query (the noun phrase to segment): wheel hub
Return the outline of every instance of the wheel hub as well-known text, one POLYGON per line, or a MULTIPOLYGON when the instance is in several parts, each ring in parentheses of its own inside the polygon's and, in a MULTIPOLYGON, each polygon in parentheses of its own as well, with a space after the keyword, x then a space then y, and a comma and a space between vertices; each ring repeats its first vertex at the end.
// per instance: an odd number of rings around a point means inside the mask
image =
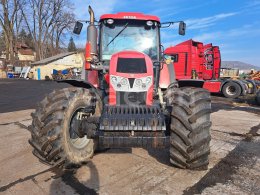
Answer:
POLYGON ((232 95, 236 94, 236 88, 233 86, 228 86, 226 90, 226 91, 228 95, 232 95))
POLYGON ((78 113, 83 111, 85 109, 83 108, 78 108, 73 114, 70 121, 70 126, 69 130, 70 142, 74 147, 79 148, 77 149, 84 148, 90 141, 91 140, 87 138, 87 135, 82 135, 78 132, 80 132, 80 120, 78 120, 78 113))

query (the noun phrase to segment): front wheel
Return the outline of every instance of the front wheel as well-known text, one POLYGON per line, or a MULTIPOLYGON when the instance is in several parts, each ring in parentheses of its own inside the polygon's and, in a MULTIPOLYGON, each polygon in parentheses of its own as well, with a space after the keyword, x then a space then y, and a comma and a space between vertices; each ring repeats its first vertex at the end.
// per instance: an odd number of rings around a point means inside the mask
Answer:
MULTIPOLYGON (((34 147, 33 154, 35 155, 42 161, 51 165, 54 165, 58 163, 63 164, 79 164, 87 161, 93 156, 96 145, 96 140, 87 138, 87 136, 79 136, 77 133, 77 116, 79 112, 83 112, 84 108, 91 106, 95 103, 95 94, 86 89, 80 88, 65 88, 51 93, 41 102, 32 115, 33 121, 30 127, 31 133, 31 138, 28 142, 34 147)), ((89 127, 96 128, 96 124, 88 124, 89 127)))
POLYGON ((206 169, 209 162, 208 158, 210 151, 210 142, 211 138, 210 134, 211 120, 210 122, 211 104, 210 94, 207 90, 200 88, 194 88, 187 87, 183 88, 172 88, 168 89, 166 96, 167 96, 169 109, 171 109, 170 138, 170 162, 175 166, 180 168, 189 169, 206 169))

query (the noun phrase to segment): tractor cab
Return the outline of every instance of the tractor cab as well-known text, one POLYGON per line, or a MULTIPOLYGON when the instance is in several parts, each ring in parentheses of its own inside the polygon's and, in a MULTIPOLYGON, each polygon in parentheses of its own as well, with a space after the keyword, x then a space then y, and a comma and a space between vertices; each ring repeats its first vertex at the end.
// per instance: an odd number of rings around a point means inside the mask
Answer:
MULTIPOLYGON (((104 89, 106 88, 105 84, 109 83, 109 69, 116 64, 111 64, 111 59, 113 55, 122 52, 130 52, 134 51, 146 55, 151 59, 152 63, 154 79, 154 88, 156 92, 159 87, 160 77, 160 71, 163 65, 163 54, 160 37, 160 28, 164 27, 168 27, 176 23, 179 23, 179 35, 185 35, 186 24, 182 21, 161 23, 159 18, 156 16, 132 12, 122 12, 115 14, 105 14, 101 16, 98 23, 95 19, 93 10, 89 6, 90 21, 84 21, 89 24, 87 28, 87 36, 86 53, 85 57, 86 61, 85 66, 85 70, 90 74, 86 74, 86 80, 94 86, 104 89)), ((79 35, 83 25, 79 20, 76 24, 73 32, 79 35)), ((130 57, 134 59, 134 56, 130 57)))

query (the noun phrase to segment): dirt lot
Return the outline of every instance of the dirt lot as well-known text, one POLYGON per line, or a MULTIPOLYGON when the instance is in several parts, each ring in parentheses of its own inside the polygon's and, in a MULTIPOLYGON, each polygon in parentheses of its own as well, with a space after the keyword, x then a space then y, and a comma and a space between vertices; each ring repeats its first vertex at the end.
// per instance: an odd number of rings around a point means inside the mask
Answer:
POLYGON ((55 88, 60 88, 66 86, 50 82, 0 80, 0 165, 1 169, 0 176, 0 194, 97 194, 215 194, 260 194, 260 139, 259 135, 260 123, 260 108, 251 106, 244 103, 235 103, 221 97, 213 97, 212 112, 212 138, 209 171, 191 171, 178 169, 169 165, 168 149, 153 149, 147 150, 138 148, 130 149, 111 149, 98 153, 93 157, 92 161, 78 169, 62 172, 57 169, 49 167, 41 163, 32 154, 28 141, 30 134, 27 128, 31 121, 30 114, 35 107, 37 101, 42 99, 44 95, 55 88))

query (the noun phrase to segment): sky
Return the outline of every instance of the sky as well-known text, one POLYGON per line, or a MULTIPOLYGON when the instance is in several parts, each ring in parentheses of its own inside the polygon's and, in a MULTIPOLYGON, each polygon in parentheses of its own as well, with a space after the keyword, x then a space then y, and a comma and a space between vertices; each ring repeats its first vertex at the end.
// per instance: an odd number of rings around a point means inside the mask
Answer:
MULTIPOLYGON (((240 61, 260 66, 260 0, 73 0, 74 4, 76 19, 89 20, 88 9, 88 5, 91 5, 96 15, 95 17, 97 21, 101 15, 106 13, 129 12, 141 12, 145 14, 149 14, 158 16, 162 22, 177 21, 182 20, 187 23, 186 35, 182 36, 178 35, 178 25, 165 29, 161 29, 161 35, 162 43, 165 48, 175 45, 189 39, 193 39, 205 43, 213 43, 213 45, 219 46, 221 51, 222 60, 235 61, 240 61)), ((86 27, 80 36, 74 35, 73 36, 75 42, 78 47, 84 46, 86 39, 86 27)))

